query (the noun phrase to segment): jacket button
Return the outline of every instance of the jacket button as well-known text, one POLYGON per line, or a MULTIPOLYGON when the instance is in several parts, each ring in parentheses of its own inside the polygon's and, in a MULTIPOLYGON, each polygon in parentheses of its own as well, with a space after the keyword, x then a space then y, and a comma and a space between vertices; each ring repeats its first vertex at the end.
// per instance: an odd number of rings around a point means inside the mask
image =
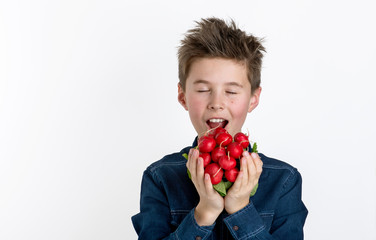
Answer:
POLYGON ((197 235, 196 240, 202 240, 202 237, 198 236, 197 235))
POLYGON ((239 227, 235 225, 234 227, 233 225, 233 230, 236 231, 240 228, 239 227))

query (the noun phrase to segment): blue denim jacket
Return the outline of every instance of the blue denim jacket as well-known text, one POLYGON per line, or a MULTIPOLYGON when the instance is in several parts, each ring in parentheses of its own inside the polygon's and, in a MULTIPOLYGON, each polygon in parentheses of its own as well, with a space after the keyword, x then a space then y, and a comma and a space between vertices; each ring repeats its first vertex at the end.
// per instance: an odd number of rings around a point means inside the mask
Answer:
POLYGON ((250 202, 246 207, 231 215, 223 211, 212 226, 199 226, 194 217, 194 210, 199 201, 199 196, 193 184, 187 175, 186 160, 181 154, 188 153, 189 149, 197 145, 197 138, 192 147, 186 147, 180 152, 169 155, 150 165, 144 172, 141 187, 140 212, 132 217, 133 225, 140 239, 177 239, 181 240, 188 239, 192 240, 197 239, 275 239, 289 240, 303 239, 303 228, 308 212, 301 199, 301 193, 302 181, 300 173, 296 169, 284 162, 270 158, 260 153, 259 154, 263 163, 263 171, 259 180, 259 186, 255 195, 250 198, 250 202))

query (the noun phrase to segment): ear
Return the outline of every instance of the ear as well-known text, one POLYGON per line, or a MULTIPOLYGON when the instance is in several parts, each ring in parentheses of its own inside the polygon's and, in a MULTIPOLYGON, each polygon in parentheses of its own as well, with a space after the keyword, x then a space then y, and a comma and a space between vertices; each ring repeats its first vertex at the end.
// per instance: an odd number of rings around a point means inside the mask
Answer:
POLYGON ((260 87, 257 89, 256 89, 251 97, 250 103, 248 111, 249 114, 251 112, 258 106, 261 92, 262 88, 260 87))
POLYGON ((188 107, 187 106, 185 93, 180 83, 178 83, 178 100, 180 104, 184 107, 184 109, 188 111, 188 107))

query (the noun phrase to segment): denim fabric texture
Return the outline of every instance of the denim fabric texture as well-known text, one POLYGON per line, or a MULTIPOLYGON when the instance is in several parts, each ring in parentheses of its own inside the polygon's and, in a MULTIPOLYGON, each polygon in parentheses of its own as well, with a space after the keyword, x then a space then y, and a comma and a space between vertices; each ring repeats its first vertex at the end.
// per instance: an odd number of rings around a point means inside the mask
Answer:
POLYGON ((303 239, 303 228, 308 212, 301 198, 302 178, 297 169, 284 162, 270 158, 259 152, 263 164, 263 171, 259 180, 259 186, 255 195, 250 198, 250 203, 243 209, 231 215, 223 211, 214 224, 210 226, 199 226, 194 219, 194 210, 199 201, 199 197, 193 184, 187 175, 186 160, 181 154, 189 152, 189 149, 197 145, 197 137, 192 146, 185 148, 177 153, 171 154, 152 164, 144 171, 141 185, 140 212, 132 217, 133 225, 140 239, 178 239, 182 240, 209 239, 269 239, 298 240, 303 239))

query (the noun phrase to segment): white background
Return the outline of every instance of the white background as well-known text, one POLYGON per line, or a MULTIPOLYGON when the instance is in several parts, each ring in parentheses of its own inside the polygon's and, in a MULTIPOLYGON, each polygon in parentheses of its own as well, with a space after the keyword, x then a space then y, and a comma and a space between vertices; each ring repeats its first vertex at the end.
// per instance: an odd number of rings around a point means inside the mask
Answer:
POLYGON ((376 61, 375 4, 371 1, 303 1, 299 0, 271 1, 115 1, 73 0, 69 1, 0 1, 0 239, 137 239, 130 218, 138 212, 141 175, 146 167, 166 154, 177 151, 193 142, 195 134, 187 113, 177 102, 177 48, 186 30, 194 26, 194 21, 204 17, 216 16, 227 19, 232 18, 246 31, 265 38, 266 53, 262 73, 262 93, 260 106, 247 118, 243 131, 250 130, 252 139, 258 143, 261 152, 289 163, 298 168, 303 177, 303 199, 309 210, 304 232, 307 240, 356 239, 368 240, 376 239, 376 127, 375 67, 376 61))

